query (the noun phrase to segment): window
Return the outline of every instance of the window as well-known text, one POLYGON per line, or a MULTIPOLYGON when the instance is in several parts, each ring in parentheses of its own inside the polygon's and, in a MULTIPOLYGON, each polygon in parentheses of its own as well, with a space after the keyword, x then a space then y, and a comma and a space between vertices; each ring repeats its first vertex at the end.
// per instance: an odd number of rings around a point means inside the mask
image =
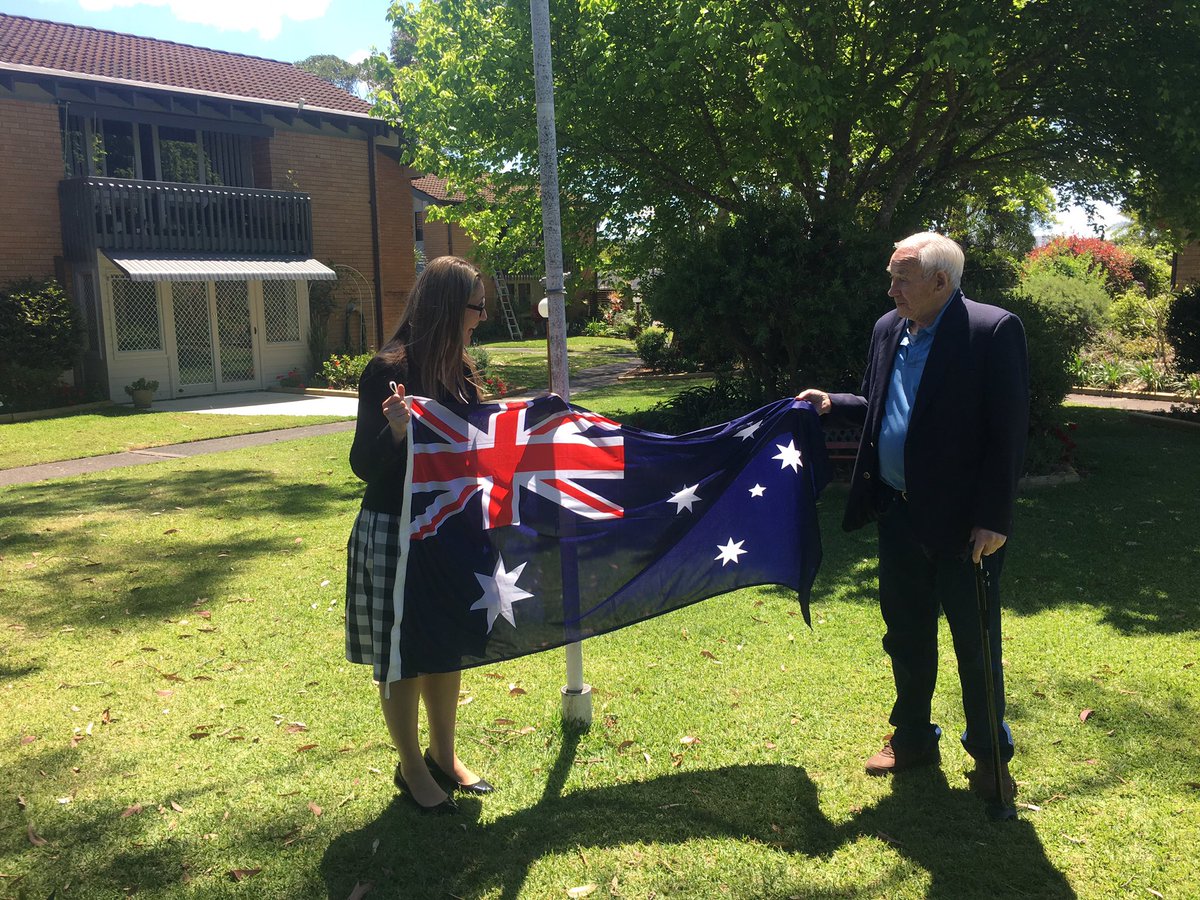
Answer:
POLYGON ((299 342, 300 336, 298 306, 297 283, 293 281, 263 281, 265 336, 267 343, 282 343, 299 342))
POLYGON ((163 126, 158 127, 159 142, 159 155, 163 182, 196 183, 200 181, 199 146, 195 129, 185 129, 163 126))
POLYGON ((101 140, 103 167, 102 172, 110 178, 135 179, 138 175, 134 136, 134 127, 132 121, 102 120, 101 140))
POLYGON ((163 346, 157 297, 154 282, 134 282, 124 276, 112 276, 110 281, 114 312, 116 348, 118 352, 159 351, 163 346))

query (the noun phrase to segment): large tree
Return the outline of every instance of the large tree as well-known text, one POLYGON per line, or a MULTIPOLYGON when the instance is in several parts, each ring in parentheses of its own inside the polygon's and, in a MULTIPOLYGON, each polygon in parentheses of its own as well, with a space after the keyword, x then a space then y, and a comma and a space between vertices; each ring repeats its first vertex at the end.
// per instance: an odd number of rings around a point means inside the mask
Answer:
MULTIPOLYGON (((561 180, 567 233, 584 235, 596 222, 627 251, 659 249, 662 238, 736 217, 754 204, 777 199, 802 203, 809 222, 895 232, 950 218, 962 196, 1007 203, 1040 203, 1051 184, 1066 196, 1125 198, 1155 218, 1167 214, 1185 225, 1200 207, 1200 136, 1200 9, 1185 0, 997 0, 987 3, 754 0, 551 0, 561 180)), ((513 234, 523 240, 536 229, 536 128, 528 5, 520 0, 397 3, 391 14, 412 52, 381 96, 381 108, 412 134, 415 166, 446 175, 471 198, 460 210, 491 244, 513 234), (489 209, 480 192, 485 184, 500 197, 489 209)))
POLYGON ((351 63, 333 54, 317 54, 298 61, 294 65, 351 94, 356 94, 358 83, 367 80, 363 65, 351 63))

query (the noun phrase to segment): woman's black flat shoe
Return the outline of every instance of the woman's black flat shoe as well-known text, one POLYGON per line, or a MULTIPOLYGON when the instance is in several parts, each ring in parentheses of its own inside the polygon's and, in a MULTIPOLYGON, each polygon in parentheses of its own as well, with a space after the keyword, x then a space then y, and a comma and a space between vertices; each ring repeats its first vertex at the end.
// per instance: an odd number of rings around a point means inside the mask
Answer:
POLYGON ((403 794, 407 800, 421 812, 428 814, 453 814, 459 812, 459 807, 452 796, 448 796, 440 803, 434 806, 425 806, 419 803, 413 795, 401 773, 400 765, 398 763, 394 776, 394 784, 403 794))
POLYGON ((424 754, 424 761, 431 774, 442 786, 470 794, 482 795, 494 792, 495 787, 483 779, 469 785, 459 782, 443 770, 433 759, 430 753, 427 749, 424 754))

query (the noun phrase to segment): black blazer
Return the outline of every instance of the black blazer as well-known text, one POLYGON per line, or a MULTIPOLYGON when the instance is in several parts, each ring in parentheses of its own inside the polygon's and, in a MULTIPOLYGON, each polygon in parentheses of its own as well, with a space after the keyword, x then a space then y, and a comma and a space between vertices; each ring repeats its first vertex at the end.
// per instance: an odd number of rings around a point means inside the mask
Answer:
MULTIPOLYGON (((968 545, 970 529, 977 526, 1010 536, 1017 483, 1022 470, 1028 428, 1029 384, 1026 337, 1020 319, 1003 309, 970 301, 957 290, 950 299, 935 335, 916 396, 904 450, 906 495, 917 536, 930 550, 959 553, 968 545)), ((864 426, 843 522, 845 530, 854 530, 875 519, 892 491, 879 480, 878 440, 893 363, 906 321, 893 310, 876 321, 861 395, 831 394, 833 411, 856 421, 864 426)))

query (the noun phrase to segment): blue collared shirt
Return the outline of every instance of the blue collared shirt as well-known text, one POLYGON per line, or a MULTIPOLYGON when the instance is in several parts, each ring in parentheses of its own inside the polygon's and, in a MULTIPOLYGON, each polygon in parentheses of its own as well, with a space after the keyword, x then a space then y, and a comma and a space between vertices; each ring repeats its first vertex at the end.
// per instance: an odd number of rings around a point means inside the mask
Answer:
POLYGON ((904 449, 911 415, 924 369, 937 329, 949 303, 947 300, 930 327, 920 329, 915 335, 909 332, 907 320, 894 361, 885 402, 879 440, 879 473, 884 482, 900 492, 906 490, 904 466, 904 449))

